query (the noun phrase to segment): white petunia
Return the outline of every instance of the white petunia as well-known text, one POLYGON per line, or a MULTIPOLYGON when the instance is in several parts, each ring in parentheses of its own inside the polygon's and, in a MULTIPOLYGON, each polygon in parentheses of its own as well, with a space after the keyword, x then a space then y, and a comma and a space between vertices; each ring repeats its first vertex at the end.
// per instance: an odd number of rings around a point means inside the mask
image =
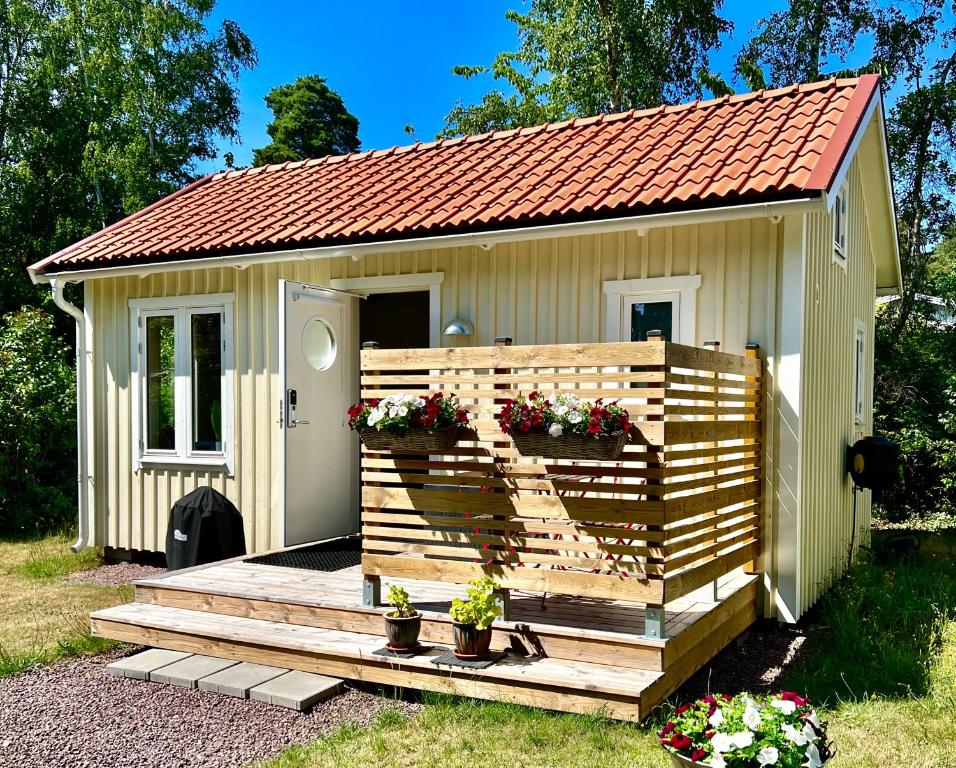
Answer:
POLYGON ((383 419, 386 413, 382 408, 376 407, 370 411, 367 421, 368 426, 373 426, 383 419))
POLYGON ((796 708, 795 702, 786 700, 772 700, 770 703, 772 707, 780 711, 785 715, 789 715, 793 714, 796 708))
POLYGON ((787 723, 783 723, 781 728, 786 738, 797 746, 805 746, 808 742, 806 736, 800 731, 793 726, 787 723))
POLYGON ((562 416, 566 415, 569 411, 568 405, 560 404, 553 408, 554 413, 558 416, 562 416))
POLYGON ((731 741, 734 746, 740 749, 744 749, 751 746, 753 742, 753 735, 752 731, 747 730, 745 731, 741 731, 736 733, 731 736, 731 741))
POLYGON ((805 755, 807 760, 802 764, 803 768, 820 768, 823 764, 821 760, 818 748, 814 744, 810 744, 807 749, 805 755))
POLYGON ((802 734, 806 739, 808 743, 815 741, 817 737, 816 731, 808 724, 805 723, 802 730, 802 734))
POLYGON ((568 417, 568 421, 573 424, 579 423, 583 420, 583 416, 580 411, 574 410, 569 413, 568 417))
POLYGON ((711 744, 716 754, 723 753, 730 751, 732 749, 733 745, 732 737, 727 733, 719 732, 714 735, 711 741, 711 744))
POLYGON ((563 428, 560 423, 554 422, 556 423, 551 424, 548 430, 550 437, 558 437, 562 436, 563 432, 563 428))
POLYGON ((806 718, 806 720, 818 729, 822 728, 822 725, 815 711, 812 711, 806 718))
POLYGON ((749 702, 742 717, 744 723, 750 730, 755 730, 760 726, 761 720, 759 709, 751 702, 749 702))
POLYGON ((724 720, 724 716, 722 710, 718 708, 708 720, 709 725, 715 728, 719 728, 723 724, 724 720))
POLYGON ((397 409, 397 413, 399 417, 405 417, 408 413, 409 408, 403 405, 397 409))
POLYGON ((721 754, 714 754, 709 761, 709 765, 713 768, 726 768, 726 762, 721 754))
POLYGON ((777 763, 779 756, 779 751, 774 747, 770 746, 761 749, 757 756, 757 760, 761 766, 775 765, 777 763))

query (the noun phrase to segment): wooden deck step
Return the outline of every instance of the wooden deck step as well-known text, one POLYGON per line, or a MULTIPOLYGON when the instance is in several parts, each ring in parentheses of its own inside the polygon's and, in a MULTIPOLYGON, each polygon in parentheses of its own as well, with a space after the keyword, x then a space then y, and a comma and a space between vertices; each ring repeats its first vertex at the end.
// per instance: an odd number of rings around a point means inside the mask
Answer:
POLYGON ((511 656, 487 669, 475 670, 435 666, 430 660, 446 649, 433 649, 421 656, 406 660, 378 656, 372 653, 384 644, 381 635, 346 631, 149 604, 133 603, 93 613, 93 633, 117 640, 228 659, 284 667, 372 683, 422 689, 581 713, 601 713, 623 720, 641 720, 657 702, 657 692, 661 690, 663 673, 608 665, 614 659, 606 651, 604 664, 552 658, 523 658, 511 656), (644 700, 645 692, 654 691, 654 700, 644 700))
MULTIPOLYGON (((140 603, 311 627, 380 636, 383 631, 382 608, 361 607, 361 571, 357 568, 329 573, 233 562, 146 579, 136 583, 136 600, 140 603)), ((570 661, 605 664, 611 659, 616 667, 662 672, 697 637, 711 630, 711 622, 702 620, 718 607, 706 597, 689 596, 668 607, 667 628, 670 639, 664 641, 643 636, 643 605, 618 601, 598 601, 569 597, 512 594, 512 621, 495 623, 494 647, 570 661)), ((396 582, 407 587, 423 614, 422 641, 451 645, 453 627, 447 613, 451 598, 462 591, 454 585, 418 581, 396 582)), ((755 577, 741 574, 721 587, 721 611, 729 615, 754 600, 755 577)))

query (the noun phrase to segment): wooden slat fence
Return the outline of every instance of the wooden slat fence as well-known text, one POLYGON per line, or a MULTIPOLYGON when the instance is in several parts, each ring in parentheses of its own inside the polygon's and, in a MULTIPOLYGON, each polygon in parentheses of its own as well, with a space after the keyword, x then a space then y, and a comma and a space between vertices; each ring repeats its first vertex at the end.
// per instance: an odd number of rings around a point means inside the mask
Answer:
POLYGON ((761 365, 754 350, 743 356, 661 342, 362 351, 362 398, 379 397, 398 392, 425 394, 437 390, 456 394, 473 417, 458 446, 441 456, 401 456, 362 450, 363 572, 367 578, 402 577, 461 583, 486 572, 507 588, 637 601, 660 606, 756 559, 759 539, 761 365), (493 418, 503 398, 533 391, 572 391, 584 399, 619 399, 635 421, 626 451, 613 462, 582 462, 520 456, 493 418))

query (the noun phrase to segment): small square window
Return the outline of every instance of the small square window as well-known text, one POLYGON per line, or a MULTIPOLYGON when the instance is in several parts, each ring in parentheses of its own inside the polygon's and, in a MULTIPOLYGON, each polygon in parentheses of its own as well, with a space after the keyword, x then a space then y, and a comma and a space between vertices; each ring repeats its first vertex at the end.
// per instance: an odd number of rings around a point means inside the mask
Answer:
POLYGON ((844 185, 840 190, 835 200, 833 210, 833 259, 844 267, 847 262, 847 191, 844 185))

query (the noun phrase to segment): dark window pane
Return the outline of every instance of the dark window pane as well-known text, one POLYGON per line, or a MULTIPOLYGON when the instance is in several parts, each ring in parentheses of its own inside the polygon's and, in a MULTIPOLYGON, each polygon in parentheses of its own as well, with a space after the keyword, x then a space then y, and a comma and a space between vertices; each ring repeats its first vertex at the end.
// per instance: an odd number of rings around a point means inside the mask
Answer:
POLYGON ((204 314, 192 314, 191 319, 191 375, 192 397, 192 451, 222 451, 222 357, 221 312, 204 314))
POLYGON ((636 303, 631 306, 631 341, 647 341, 647 332, 657 330, 662 332, 665 340, 673 341, 673 304, 669 301, 662 302, 636 303))
POLYGON ((175 421, 175 341, 174 320, 173 316, 151 316, 146 318, 146 392, 147 406, 146 447, 150 449, 174 450, 176 446, 175 421))

